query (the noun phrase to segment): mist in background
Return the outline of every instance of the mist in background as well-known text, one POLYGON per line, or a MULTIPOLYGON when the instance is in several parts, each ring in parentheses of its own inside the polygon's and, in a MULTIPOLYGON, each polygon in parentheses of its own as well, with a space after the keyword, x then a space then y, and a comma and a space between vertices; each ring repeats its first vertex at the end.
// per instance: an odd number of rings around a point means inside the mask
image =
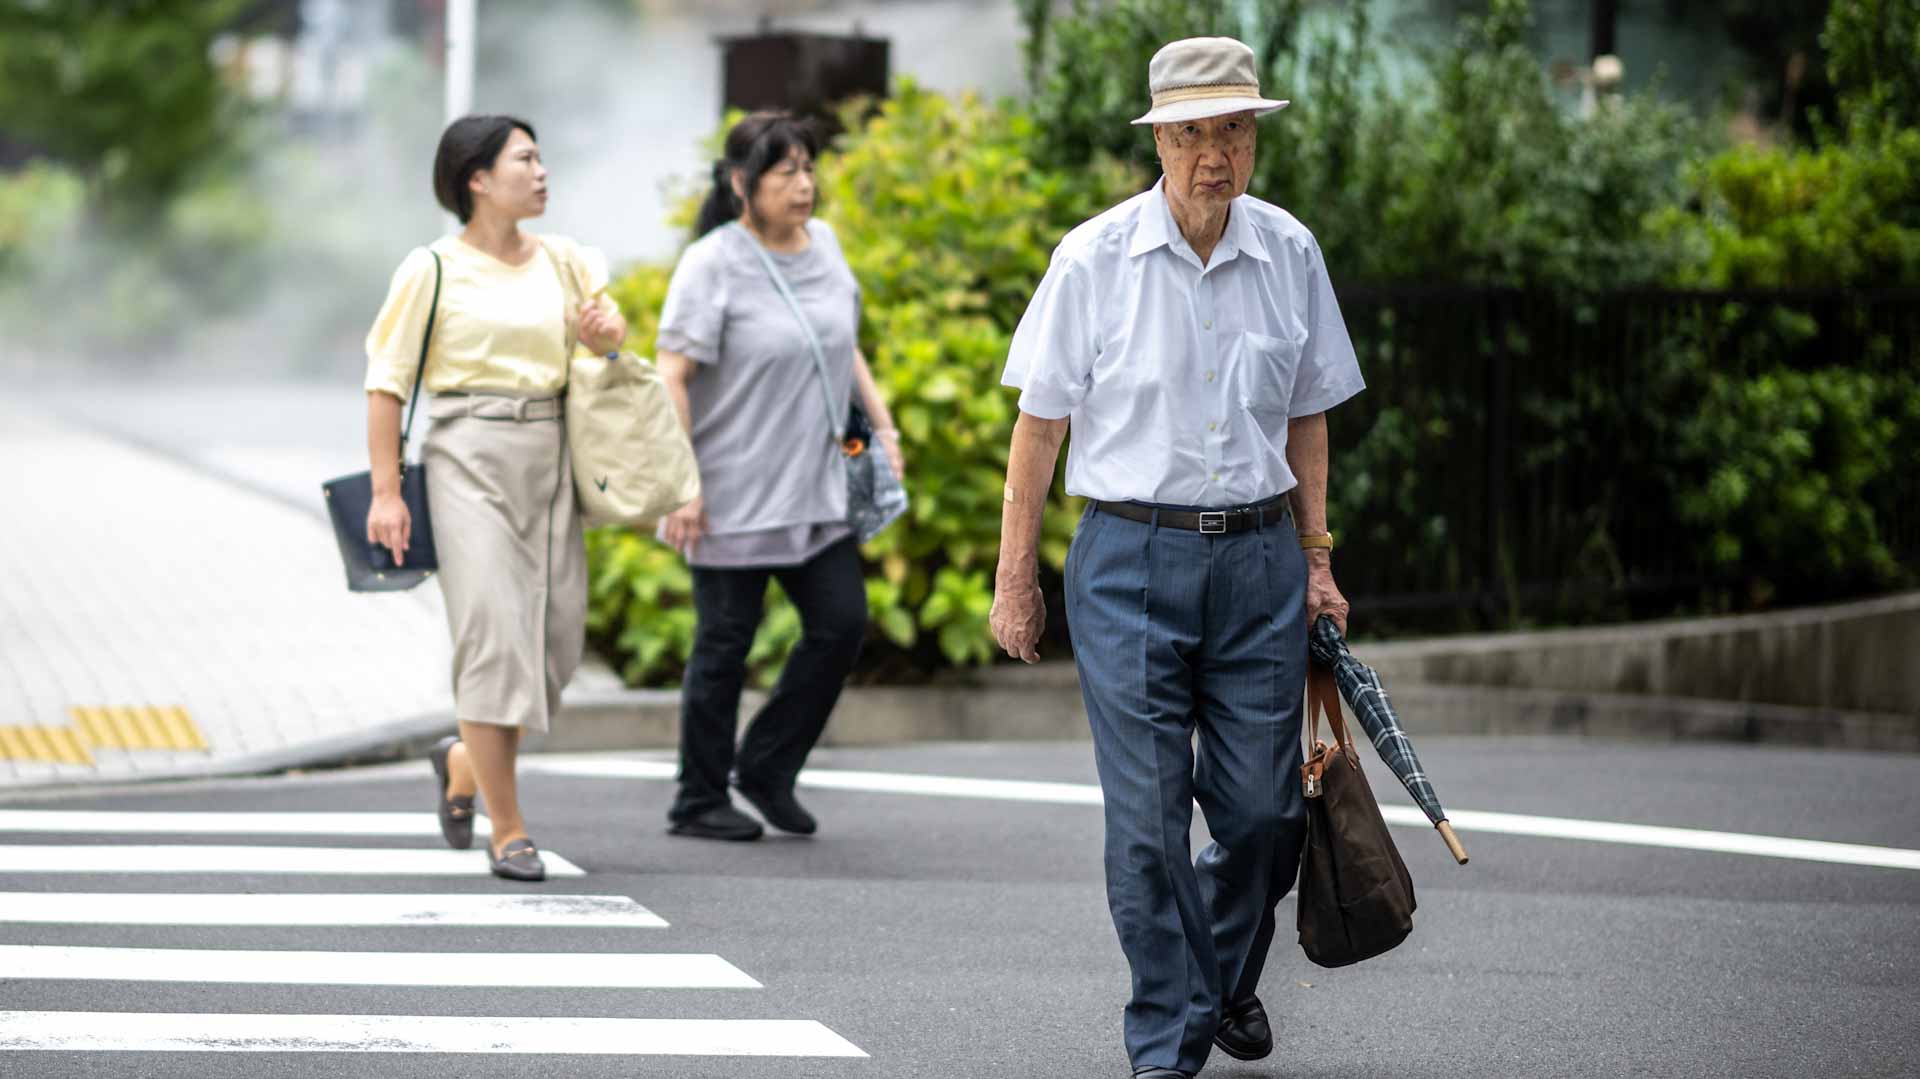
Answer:
MULTIPOLYGON (((0 279, 0 364, 38 378, 78 372, 350 380, 363 369, 361 341, 404 254, 454 227, 432 198, 429 170, 444 116, 438 18, 381 0, 304 0, 297 35, 224 34, 209 51, 235 92, 237 139, 176 198, 144 219, 103 222, 88 214, 85 185, 49 167, 14 229, 21 257, 0 279)), ((1017 7, 999 0, 942 0, 848 3, 684 3, 565 0, 535 5, 481 0, 473 109, 522 116, 538 129, 555 196, 535 231, 563 233, 605 250, 614 264, 672 259, 688 237, 667 223, 673 202, 705 184, 710 163, 702 146, 721 123, 722 36, 750 35, 762 28, 888 37, 894 71, 944 91, 975 90, 991 98, 1023 91, 1017 7)))

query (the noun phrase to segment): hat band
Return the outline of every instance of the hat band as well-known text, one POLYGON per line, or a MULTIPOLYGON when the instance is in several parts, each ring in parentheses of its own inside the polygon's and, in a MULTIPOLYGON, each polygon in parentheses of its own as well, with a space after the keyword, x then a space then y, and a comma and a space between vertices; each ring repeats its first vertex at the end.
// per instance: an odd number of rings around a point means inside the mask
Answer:
POLYGON ((1172 88, 1151 94, 1153 107, 1157 109, 1167 105, 1192 100, 1226 98, 1260 98, 1258 83, 1225 83, 1172 88))

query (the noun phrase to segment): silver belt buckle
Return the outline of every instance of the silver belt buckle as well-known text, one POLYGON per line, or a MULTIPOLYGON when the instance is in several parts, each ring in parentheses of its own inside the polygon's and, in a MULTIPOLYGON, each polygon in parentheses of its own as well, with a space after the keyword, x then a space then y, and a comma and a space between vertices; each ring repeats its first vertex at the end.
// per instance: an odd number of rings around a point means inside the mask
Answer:
POLYGON ((1204 511, 1199 514, 1200 534, 1225 534, 1227 530, 1227 513, 1223 511, 1204 511))

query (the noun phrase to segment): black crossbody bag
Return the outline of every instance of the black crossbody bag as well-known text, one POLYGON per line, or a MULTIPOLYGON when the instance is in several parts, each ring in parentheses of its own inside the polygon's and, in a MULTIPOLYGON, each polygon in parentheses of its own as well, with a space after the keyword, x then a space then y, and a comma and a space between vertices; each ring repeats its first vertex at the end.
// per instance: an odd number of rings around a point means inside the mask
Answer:
POLYGON ((373 499, 372 476, 368 470, 332 480, 321 485, 346 573, 347 587, 354 592, 402 591, 415 587, 438 569, 428 503, 425 462, 408 466, 406 448, 424 376, 424 368, 433 332, 443 271, 439 255, 429 249, 435 261, 435 285, 416 369, 416 374, 399 445, 401 494, 411 517, 410 541, 404 552, 404 565, 396 566, 387 547, 367 540, 367 524, 373 499))

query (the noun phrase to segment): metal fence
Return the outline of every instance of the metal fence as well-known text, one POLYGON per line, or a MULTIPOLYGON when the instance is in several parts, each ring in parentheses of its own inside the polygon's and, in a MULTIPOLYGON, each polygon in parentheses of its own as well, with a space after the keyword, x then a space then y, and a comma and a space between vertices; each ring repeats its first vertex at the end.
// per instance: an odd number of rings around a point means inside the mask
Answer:
MULTIPOLYGON (((1888 587, 1887 577, 1829 565, 1817 551, 1754 550, 1733 561, 1712 557, 1709 530, 1680 511, 1682 492, 1708 483, 1715 461, 1702 457, 1698 421, 1714 387, 1776 371, 1858 371, 1920 395, 1920 290, 1715 292, 1629 291, 1576 295, 1519 290, 1444 287, 1346 290, 1341 301, 1370 389, 1332 413, 1334 525, 1341 532, 1340 583, 1377 629, 1455 629, 1610 616, 1638 616, 1691 607, 1716 594, 1722 605, 1828 598, 1888 587)), ((1905 567, 1920 565, 1920 460, 1897 460, 1865 495, 1877 535, 1905 567)), ((1920 440, 1920 401, 1915 401, 1906 436, 1920 440)))

